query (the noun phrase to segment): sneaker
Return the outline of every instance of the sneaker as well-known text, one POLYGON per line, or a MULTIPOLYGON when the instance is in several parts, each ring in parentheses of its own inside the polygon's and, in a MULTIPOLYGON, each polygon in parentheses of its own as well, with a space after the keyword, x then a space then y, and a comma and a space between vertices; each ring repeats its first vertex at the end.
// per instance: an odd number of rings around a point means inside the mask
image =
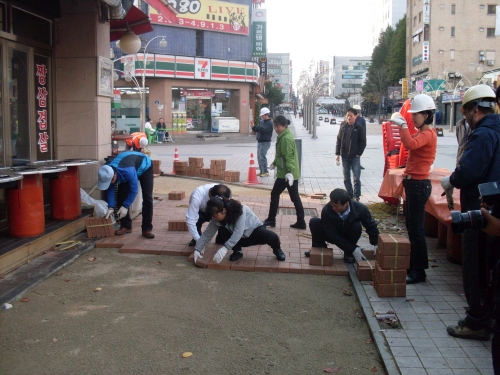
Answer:
POLYGON ((264 226, 274 227, 276 226, 276 222, 277 221, 273 220, 266 219, 263 223, 264 226))
POLYGON ((115 235, 122 235, 130 233, 132 233, 132 229, 130 228, 121 227, 121 228, 115 231, 115 235))
POLYGON ((343 259, 345 263, 350 264, 356 263, 356 261, 354 257, 355 256, 352 256, 344 255, 344 258, 343 259))
POLYGON ((241 250, 235 250, 237 251, 233 251, 229 258, 230 261, 236 261, 242 258, 243 256, 243 254, 241 250))
POLYGON ((466 321, 460 320, 458 325, 454 326, 447 326, 447 333, 454 337, 466 339, 473 339, 482 341, 486 341, 490 339, 490 335, 489 330, 485 328, 477 330, 473 330, 469 328, 464 324, 459 324, 466 321))
POLYGON ((269 177, 269 173, 267 172, 263 173, 262 173, 258 176, 263 177, 269 177))
POLYGON ((273 253, 276 257, 278 261, 285 261, 286 257, 282 250, 280 249, 278 249, 274 250, 273 248, 273 253))
POLYGON ((407 275, 406 280, 406 284, 413 284, 422 282, 426 282, 426 274, 424 270, 417 270, 413 269, 415 270, 410 270, 410 271, 407 275))
POLYGON ((189 243, 188 246, 192 247, 196 246, 196 242, 193 238, 189 243))
POLYGON ((304 222, 297 222, 294 224, 290 225, 291 228, 298 229, 306 229, 306 223, 304 222))

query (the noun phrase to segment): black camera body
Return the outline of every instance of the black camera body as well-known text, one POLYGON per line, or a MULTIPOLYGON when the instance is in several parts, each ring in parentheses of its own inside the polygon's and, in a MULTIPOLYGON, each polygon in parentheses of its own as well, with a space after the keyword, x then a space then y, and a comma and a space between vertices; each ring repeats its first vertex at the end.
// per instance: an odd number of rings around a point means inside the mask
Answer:
MULTIPOLYGON (((452 211, 451 214, 452 222, 451 226, 454 234, 461 234, 466 229, 478 228, 479 229, 483 228, 487 225, 487 221, 482 214, 481 210, 472 210, 462 214, 460 211, 452 211)), ((496 218, 500 218, 500 182, 492 182, 479 184, 478 187, 482 201, 491 207, 490 213, 496 218)))

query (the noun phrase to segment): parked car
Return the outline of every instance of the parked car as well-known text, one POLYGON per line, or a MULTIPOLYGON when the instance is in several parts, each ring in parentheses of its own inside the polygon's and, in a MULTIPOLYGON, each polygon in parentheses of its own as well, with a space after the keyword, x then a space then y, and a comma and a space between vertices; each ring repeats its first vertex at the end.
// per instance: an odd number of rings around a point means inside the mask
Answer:
POLYGON ((336 124, 336 119, 335 118, 331 118, 330 123, 331 124, 336 124))
POLYGON ((321 108, 319 109, 318 109, 317 113, 320 114, 328 114, 328 111, 325 109, 321 108))

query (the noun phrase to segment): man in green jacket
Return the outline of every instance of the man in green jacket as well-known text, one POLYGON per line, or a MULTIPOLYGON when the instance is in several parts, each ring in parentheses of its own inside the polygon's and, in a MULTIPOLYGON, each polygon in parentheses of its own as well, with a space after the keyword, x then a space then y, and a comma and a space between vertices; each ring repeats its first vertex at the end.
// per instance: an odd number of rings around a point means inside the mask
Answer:
POLYGON ((278 135, 276 143, 276 148, 275 159, 269 169, 273 169, 277 168, 276 179, 271 194, 271 200, 268 218, 264 221, 264 225, 272 227, 276 227, 276 217, 279 205, 280 195, 286 188, 295 207, 297 218, 297 222, 289 226, 298 229, 306 229, 306 224, 304 218, 305 214, 298 190, 298 181, 300 177, 300 171, 295 141, 291 132, 288 128, 290 121, 280 114, 274 120, 274 129, 278 135))

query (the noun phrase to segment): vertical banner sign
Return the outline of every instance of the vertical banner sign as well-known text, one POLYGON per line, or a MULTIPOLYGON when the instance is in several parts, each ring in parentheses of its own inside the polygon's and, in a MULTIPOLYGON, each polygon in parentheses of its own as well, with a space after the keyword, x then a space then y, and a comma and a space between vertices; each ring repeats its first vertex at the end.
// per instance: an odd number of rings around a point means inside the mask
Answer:
POLYGON ((112 104, 112 108, 121 108, 121 91, 118 89, 114 89, 113 92, 112 104))
POLYGON ((267 57, 261 57, 260 56, 259 61, 260 74, 264 76, 265 78, 267 75, 267 57))
POLYGON ((51 153, 49 139, 50 130, 49 121, 50 114, 49 97, 49 58, 42 56, 34 55, 35 79, 35 85, 36 97, 35 104, 36 120, 37 124, 36 128, 37 146, 37 160, 49 160, 51 157, 51 153))
POLYGON ((423 48, 423 52, 422 61, 424 63, 429 63, 429 50, 430 48, 429 43, 428 41, 424 41, 422 44, 423 48))
POLYGON ((253 43, 252 56, 255 57, 262 57, 266 56, 266 10, 264 9, 257 8, 252 10, 252 45, 253 43))
POLYGON ((404 99, 408 98, 408 80, 407 78, 403 78, 402 81, 402 96, 404 99))

